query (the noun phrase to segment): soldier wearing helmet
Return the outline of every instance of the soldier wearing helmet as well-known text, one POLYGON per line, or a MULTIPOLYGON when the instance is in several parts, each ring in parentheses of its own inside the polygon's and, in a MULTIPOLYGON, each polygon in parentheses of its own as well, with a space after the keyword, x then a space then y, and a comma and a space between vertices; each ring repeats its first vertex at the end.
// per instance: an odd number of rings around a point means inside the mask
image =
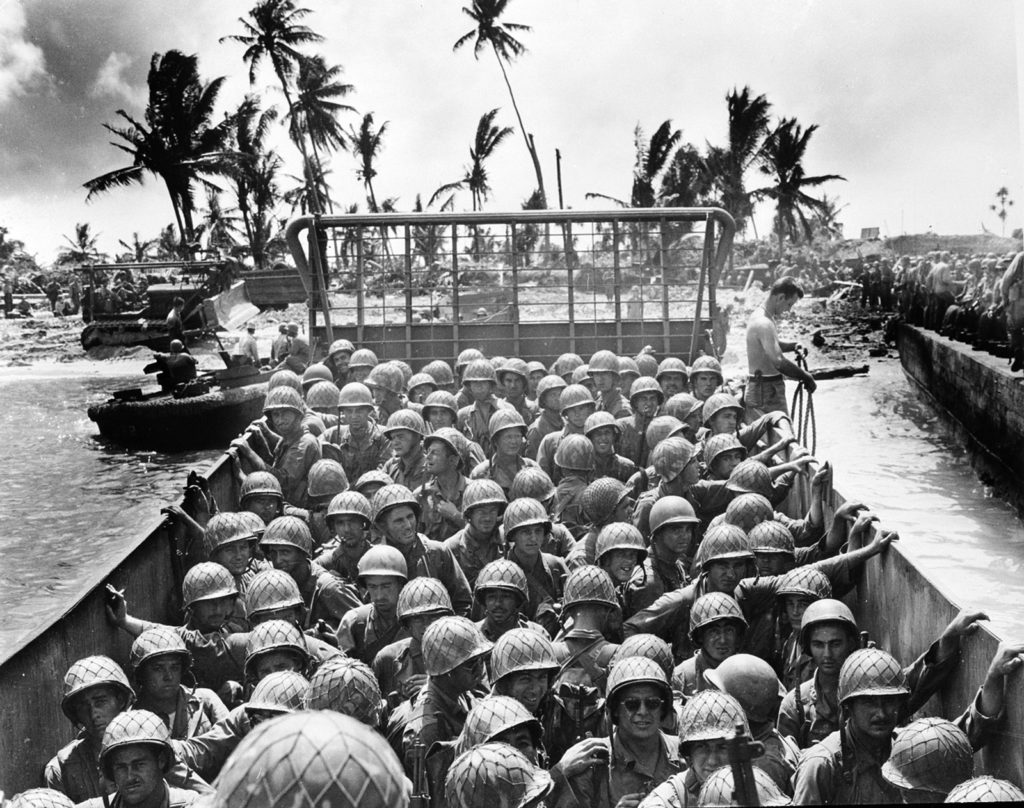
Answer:
POLYGON ((659 365, 655 377, 661 388, 666 400, 676 394, 689 391, 689 376, 685 363, 676 357, 666 357, 659 365))
POLYGON ((522 469, 535 466, 535 461, 522 456, 528 427, 518 412, 510 408, 497 410, 491 417, 489 425, 490 444, 492 448, 493 454, 474 468, 469 475, 471 479, 488 479, 495 482, 507 496, 515 476, 522 469))
POLYGON ((571 377, 574 371, 584 363, 582 359, 578 354, 572 353, 563 353, 553 362, 549 371, 550 374, 562 377, 568 385, 572 383, 571 377))
POLYGON ((618 361, 620 390, 623 396, 628 400, 631 390, 632 385, 640 376, 640 372, 636 360, 631 357, 625 356, 619 356, 618 361))
POLYGON ((339 408, 340 390, 333 382, 324 380, 325 381, 317 381, 309 387, 305 394, 306 404, 310 412, 314 414, 326 428, 337 426, 340 422, 340 412, 339 408))
POLYGON ((365 664, 357 660, 344 657, 336 657, 323 665, 312 675, 303 699, 303 707, 308 710, 329 710, 358 719, 362 723, 376 729, 381 725, 383 699, 377 680, 372 670, 365 664))
POLYGON ((637 567, 647 557, 647 551, 643 537, 634 526, 625 522, 614 522, 601 528, 597 538, 594 557, 596 565, 605 571, 615 584, 621 607, 623 589, 637 567))
POLYGON ((624 616, 628 618, 640 610, 648 607, 666 592, 678 589, 689 583, 688 569, 698 542, 698 520, 691 505, 683 497, 668 495, 656 501, 650 511, 649 519, 650 531, 650 549, 641 566, 633 574, 624 592, 624 616))
POLYGON ((566 526, 577 540, 586 533, 586 517, 583 511, 583 497, 593 472, 593 446, 584 435, 571 434, 565 436, 558 444, 554 458, 555 466, 560 473, 556 488, 554 511, 554 518, 566 526))
POLYGON ((519 628, 528 628, 546 635, 545 628, 522 617, 522 610, 530 605, 527 576, 515 562, 501 558, 486 564, 475 581, 474 597, 484 616, 476 625, 490 642, 495 642, 508 631, 519 628))
POLYGON ((422 369, 422 372, 431 376, 438 388, 436 389, 450 393, 454 393, 455 389, 455 377, 451 367, 445 360, 435 359, 426 364, 422 369))
POLYGON ((349 480, 355 481, 368 471, 380 468, 391 456, 391 446, 381 427, 374 419, 374 405, 372 395, 366 386, 358 382, 350 382, 344 386, 340 392, 339 402, 343 423, 326 431, 320 438, 322 456, 338 461, 342 465, 349 480))
POLYGON ((710 592, 698 598, 691 609, 689 617, 689 639, 697 650, 694 655, 686 659, 673 670, 672 681, 674 689, 688 698, 699 692, 716 686, 707 674, 715 669, 727 659, 738 653, 748 624, 739 605, 732 596, 717 592, 710 592))
MULTIPOLYGON (((524 498, 534 499, 541 503, 550 518, 554 510, 556 488, 548 475, 538 466, 524 468, 517 473, 509 493, 509 501, 524 498)), ((567 527, 558 522, 552 520, 542 546, 543 552, 563 558, 568 555, 577 542, 567 527)))
POLYGON ((456 756, 483 744, 499 742, 506 744, 525 756, 534 765, 544 758, 541 723, 527 708, 516 699, 506 696, 490 694, 479 700, 471 708, 462 731, 454 743, 453 750, 456 756))
POLYGON ((384 430, 384 435, 390 442, 393 455, 383 466, 383 470, 397 483, 414 490, 427 481, 428 477, 423 450, 423 438, 426 433, 426 427, 421 416, 409 409, 401 409, 391 415, 384 430))
POLYGON ((470 403, 462 406, 457 415, 457 427, 466 437, 480 445, 486 456, 491 456, 494 448, 490 439, 489 428, 491 417, 500 409, 512 407, 496 397, 497 379, 493 366, 485 359, 478 359, 470 362, 463 373, 462 382, 464 392, 469 396, 470 403))
MULTIPOLYGON (((730 805, 734 804, 736 790, 735 775, 731 767, 723 766, 712 773, 701 787, 696 804, 702 808, 706 806, 730 805)), ((766 771, 756 764, 752 770, 754 777, 754 787, 759 806, 787 806, 791 804, 791 800, 766 771)))
POLYGON ((429 395, 423 407, 422 415, 426 422, 429 431, 433 434, 443 428, 451 428, 460 434, 461 440, 456 442, 462 461, 462 472, 466 474, 486 459, 483 450, 478 443, 467 438, 461 431, 456 428, 458 408, 453 395, 444 391, 438 391, 429 395))
POLYGON ((619 645, 610 640, 617 635, 621 620, 621 609, 613 581, 603 569, 594 565, 586 565, 573 570, 565 581, 561 617, 563 628, 556 639, 563 644, 568 654, 558 647, 558 654, 572 660, 568 667, 582 670, 591 684, 598 686, 603 684, 610 659, 619 645))
POLYGON ((530 808, 544 804, 553 787, 550 775, 508 744, 491 742, 469 749, 453 761, 444 784, 443 804, 452 808, 474 808, 481 805, 505 805, 518 808, 530 808))
POLYGON ((408 407, 408 400, 404 395, 405 379, 402 369, 396 362, 384 362, 373 367, 364 382, 371 392, 376 409, 375 414, 376 420, 380 423, 387 423, 391 415, 408 407))
POLYGON ((396 548, 384 545, 378 545, 369 549, 359 560, 357 581, 361 590, 365 592, 369 602, 352 609, 342 617, 337 633, 338 646, 349 655, 370 664, 382 648, 402 637, 402 627, 396 613, 400 591, 408 579, 408 572, 405 559, 396 548))
POLYGON ((720 362, 712 356, 701 356, 695 359, 690 370, 689 380, 693 395, 700 401, 705 401, 717 390, 724 385, 724 378, 720 362))
POLYGON ((563 583, 568 574, 565 562, 559 557, 543 551, 551 525, 550 516, 542 503, 527 497, 520 497, 514 499, 505 510, 503 521, 504 538, 508 548, 507 558, 521 567, 526 576, 528 583, 529 605, 523 610, 527 618, 540 624, 553 636, 560 629, 557 610, 562 598, 563 583))
POLYGON ((539 413, 529 425, 524 456, 536 460, 541 442, 547 435, 561 431, 563 426, 560 404, 561 391, 568 386, 562 378, 556 375, 546 375, 537 383, 536 398, 539 413))
POLYGON ((676 418, 684 425, 681 435, 691 441, 696 441, 701 425, 701 418, 703 402, 689 393, 677 393, 666 400, 662 408, 662 413, 676 418))
POLYGON ((252 513, 260 517, 265 525, 278 516, 285 514, 285 508, 281 486, 274 474, 264 471, 257 471, 243 477, 241 482, 240 493, 239 510, 252 513))
POLYGON ((611 727, 610 738, 587 738, 569 748, 553 770, 556 787, 565 798, 558 805, 601 808, 638 804, 656 786, 685 769, 674 738, 662 732, 661 723, 672 710, 672 694, 665 672, 654 662, 641 656, 619 660, 609 671, 606 696, 606 710, 611 727))
POLYGON ((393 484, 382 487, 371 499, 372 520, 381 533, 386 544, 396 547, 405 557, 409 579, 421 576, 436 577, 444 583, 449 592, 456 614, 467 614, 472 604, 471 592, 467 579, 450 549, 443 544, 428 538, 418 532, 418 522, 420 515, 420 505, 411 491, 403 485, 393 484))
POLYGON ((504 400, 519 413, 525 424, 529 425, 535 420, 539 413, 539 406, 528 398, 529 384, 529 370, 526 362, 517 358, 509 358, 497 371, 496 375, 498 384, 504 393, 504 400))
POLYGON ((527 363, 528 387, 527 397, 531 399, 539 406, 537 389, 541 379, 548 375, 547 367, 541 362, 534 360, 527 363))
POLYGON ((567 556, 566 563, 570 570, 585 564, 595 564, 597 557, 597 546, 599 535, 606 526, 618 522, 629 522, 632 515, 633 502, 628 488, 621 482, 612 478, 600 478, 587 485, 580 499, 580 517, 586 531, 567 556))
POLYGON ((430 374, 423 372, 412 375, 409 381, 408 398, 410 405, 416 405, 420 408, 429 394, 438 390, 438 384, 430 374))
POLYGON ((559 667, 555 647, 546 633, 530 628, 514 628, 504 633, 495 643, 490 660, 492 684, 492 693, 511 697, 517 700, 533 715, 543 716, 542 723, 546 730, 553 724, 548 715, 542 712, 553 678, 559 667))
POLYGON ((611 477, 625 483, 633 476, 637 469, 634 462, 616 453, 616 443, 622 429, 609 412, 599 411, 588 417, 584 427, 584 433, 594 447, 593 478, 611 477))
POLYGON ((236 513, 226 512, 214 514, 207 523, 204 533, 204 547, 207 557, 212 561, 225 567, 234 577, 240 593, 244 593, 251 579, 262 570, 271 568, 265 560, 255 558, 254 553, 258 542, 257 531, 262 532, 264 524, 258 516, 247 511, 236 513))
POLYGON ((620 389, 621 384, 620 371, 620 360, 612 351, 602 350, 593 354, 588 365, 590 377, 593 381, 597 400, 597 410, 609 413, 613 419, 628 418, 632 412, 629 404, 620 389))
POLYGON ((462 433, 452 427, 441 427, 424 438, 425 466, 429 479, 413 492, 421 508, 420 524, 422 532, 429 538, 438 541, 443 541, 467 526, 463 514, 463 499, 468 482, 463 472, 463 457, 461 449, 468 443, 462 433))
POLYGON ((810 605, 819 600, 832 597, 832 588, 827 576, 810 566, 802 566, 791 570, 783 575, 777 593, 776 611, 778 615, 775 634, 783 640, 776 639, 776 664, 780 672, 780 678, 788 692, 813 676, 814 664, 812 658, 802 648, 799 637, 804 615, 810 605))
POLYGON ((648 377, 640 377, 632 386, 629 396, 629 401, 632 411, 630 415, 617 420, 620 433, 618 437, 618 450, 621 455, 642 468, 647 466, 651 447, 646 443, 646 434, 651 421, 658 415, 665 396, 655 379, 648 377))
POLYGON ((350 359, 355 350, 354 345, 347 339, 337 339, 330 345, 323 363, 331 372, 334 383, 340 388, 348 381, 350 359))
POLYGON ((340 492, 332 498, 324 517, 327 528, 332 537, 323 547, 315 562, 350 583, 354 583, 358 573, 357 568, 359 560, 371 546, 370 535, 370 504, 368 498, 353 490, 340 492))
POLYGON ((560 414, 565 424, 561 430, 546 435, 540 442, 537 453, 537 463, 549 476, 556 485, 561 481, 562 471, 556 461, 559 446, 568 435, 578 435, 583 437, 583 431, 587 418, 595 412, 596 405, 590 393, 582 385, 572 384, 561 391, 559 399, 560 414))
POLYGON ((348 490, 349 483, 343 468, 337 461, 329 459, 320 459, 311 467, 307 479, 307 499, 305 503, 306 519, 313 537, 314 547, 318 550, 332 539, 332 533, 327 524, 326 514, 333 497, 348 490))
POLYGON ((473 479, 467 484, 462 499, 462 515, 466 522, 466 526, 444 540, 444 544, 453 554, 471 587, 475 587, 477 576, 483 567, 504 555, 504 548, 499 529, 502 515, 507 503, 506 497, 498 483, 488 479, 473 479))
POLYGON ((286 325, 287 345, 281 356, 281 360, 275 369, 287 369, 297 374, 302 374, 311 360, 311 351, 308 341, 300 335, 298 323, 291 322, 286 325))
POLYGON ((659 479, 658 485, 644 492, 639 498, 634 513, 634 524, 646 535, 650 535, 650 512, 656 502, 663 497, 668 496, 688 497, 689 491, 698 480, 697 454, 693 444, 681 437, 669 437, 657 444, 652 451, 651 460, 655 473, 659 479))
POLYGON ((329 382, 333 387, 333 377, 329 369, 323 363, 315 363, 308 366, 303 372, 301 378, 301 391, 304 396, 308 395, 313 386, 320 382, 329 382))

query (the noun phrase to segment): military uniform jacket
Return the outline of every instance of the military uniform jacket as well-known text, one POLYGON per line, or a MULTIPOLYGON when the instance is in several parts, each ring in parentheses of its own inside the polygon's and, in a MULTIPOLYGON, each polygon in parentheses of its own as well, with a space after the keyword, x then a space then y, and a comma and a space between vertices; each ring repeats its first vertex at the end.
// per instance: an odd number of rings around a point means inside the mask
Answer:
MULTIPOLYGON (((218 696, 210 689, 198 687, 192 690, 182 685, 179 690, 176 708, 173 715, 173 721, 170 725, 171 738, 182 739, 199 735, 207 731, 215 724, 227 716, 229 711, 218 696)), ((167 722, 169 716, 159 712, 141 700, 135 704, 136 709, 146 709, 160 716, 167 722)))
POLYGON ((611 477, 623 483, 627 483, 637 470, 636 464, 631 460, 615 453, 605 458, 594 454, 594 467, 592 476, 594 480, 604 477, 611 477))
POLYGON ((510 407, 516 410, 521 416, 525 424, 531 425, 538 416, 539 408, 537 404, 524 396, 519 402, 515 402, 508 398, 504 399, 505 403, 510 407))
POLYGON ((301 507, 305 503, 307 494, 307 475, 313 464, 321 458, 321 449, 317 439, 304 428, 300 435, 292 441, 282 439, 275 448, 273 454, 272 466, 268 469, 280 482, 285 502, 301 507))
POLYGON ((396 618, 389 624, 381 620, 379 614, 372 604, 367 603, 347 612, 340 622, 337 632, 338 647, 349 655, 371 665, 378 653, 386 646, 408 635, 406 631, 396 618))
POLYGON ((608 393, 601 396, 596 403, 596 410, 610 412, 615 419, 625 419, 632 415, 632 410, 627 400, 621 393, 620 389, 614 389, 608 393))
POLYGON ((381 649, 373 661, 372 668, 380 685, 381 691, 388 703, 389 709, 393 709, 404 700, 402 685, 414 675, 422 675, 426 673, 422 655, 422 646, 411 637, 406 637, 390 644, 381 649))
POLYGON ((383 469, 392 479, 395 483, 406 486, 410 491, 414 491, 429 480, 429 476, 425 464, 425 457, 421 444, 416 446, 411 455, 405 458, 392 457, 384 464, 383 469))
POLYGON ((320 441, 323 458, 335 460, 341 464, 351 485, 365 473, 382 467, 392 455, 390 444, 377 423, 371 422, 366 433, 360 436, 353 435, 349 426, 341 426, 330 429, 321 436, 320 441))
POLYGON ((465 576, 471 589, 475 589, 477 576, 486 564, 505 556, 506 549, 497 526, 491 536, 478 541, 471 526, 467 525, 444 541, 444 546, 452 553, 465 576))
POLYGON ((315 562, 310 561, 310 574, 304 583, 299 585, 300 593, 307 608, 307 614, 304 628, 309 628, 322 619, 333 628, 336 628, 344 614, 350 610, 363 604, 356 587, 345 582, 338 576, 332 574, 315 562))
MULTIPOLYGON (((161 803, 161 808, 182 808, 196 802, 200 795, 196 792, 185 790, 168 786, 165 781, 164 785, 165 789, 164 797, 161 803)), ((81 804, 78 808, 123 808, 124 802, 120 794, 115 794, 106 800, 101 797, 90 799, 81 804)))
POLYGON ((616 421, 620 429, 620 435, 617 448, 617 452, 634 463, 640 468, 647 467, 650 451, 646 444, 646 430, 653 418, 634 413, 628 417, 620 418, 616 421))
POLYGON ((543 625, 550 632, 557 631, 558 621, 554 606, 561 603, 565 578, 568 576, 568 570, 562 558, 541 552, 531 565, 527 566, 514 552, 509 552, 508 559, 517 563, 523 570, 528 580, 529 600, 521 609, 527 618, 543 625))
POLYGON ((496 627, 486 618, 475 623, 486 639, 492 642, 496 642, 506 632, 513 629, 527 629, 535 631, 543 636, 548 637, 548 633, 543 627, 536 623, 528 620, 519 615, 514 623, 504 628, 500 629, 496 627))
POLYGON ((697 805, 701 786, 692 768, 674 775, 654 789, 640 804, 639 808, 691 808, 697 805))
POLYGON ((231 710, 227 716, 202 735, 184 740, 171 742, 177 758, 212 780, 220 771, 227 759, 245 736, 251 731, 252 727, 245 705, 241 705, 231 710))
POLYGON ((470 475, 470 479, 489 479, 495 482, 500 486, 507 497, 509 497, 513 479, 520 470, 537 466, 536 462, 528 458, 515 457, 512 470, 497 464, 493 456, 475 466, 470 475))
POLYGON ((458 411, 457 420, 457 428, 469 439, 478 443, 486 457, 493 454, 493 446, 490 441, 489 428, 489 421, 491 417, 498 409, 505 408, 511 409, 511 405, 492 396, 483 402, 476 402, 462 408, 458 411))
POLYGON ((708 664, 701 649, 698 649, 695 654, 676 666, 672 673, 671 684, 673 691, 683 695, 684 701, 704 690, 716 689, 705 677, 706 671, 715 667, 708 664))
POLYGON ((586 531, 586 524, 587 520, 582 511, 582 496, 587 486, 586 480, 574 473, 570 476, 563 477, 557 484, 555 499, 554 517, 566 527, 577 538, 582 537, 586 531))
POLYGON ((848 726, 829 735, 804 752, 795 774, 793 802, 797 805, 874 804, 897 804, 901 802, 900 790, 883 778, 880 767, 889 758, 890 744, 885 744, 884 748, 875 748, 869 745, 848 726))
POLYGON ((681 588, 691 582, 684 563, 680 561, 669 562, 648 555, 641 564, 635 568, 624 590, 624 615, 627 619, 637 612, 648 607, 666 592, 681 588))
POLYGON ((563 430, 564 423, 560 415, 544 408, 528 428, 524 456, 536 460, 542 440, 548 435, 563 430))
POLYGON ((413 492, 421 507, 420 526, 421 532, 432 540, 442 542, 465 527, 465 521, 460 517, 458 522, 442 515, 438 509, 438 503, 447 502, 453 505, 458 513, 462 513, 462 499, 468 479, 460 473, 453 495, 444 494, 435 477, 431 478, 413 492))
POLYGON ((420 534, 410 548, 397 547, 405 556, 410 581, 416 577, 431 577, 439 579, 447 588, 456 615, 468 615, 473 602, 470 586, 463 572, 450 549, 440 542, 433 541, 420 534))
POLYGON ((555 454, 562 437, 569 434, 582 434, 582 430, 576 428, 570 423, 566 421, 562 429, 544 436, 539 445, 536 460, 541 469, 545 472, 557 486, 562 477, 561 469, 555 465, 554 460, 555 454))
POLYGON ((458 737, 462 730, 468 713, 477 697, 471 693, 464 693, 453 697, 439 688, 432 678, 428 678, 427 683, 414 702, 409 720, 403 735, 403 747, 408 752, 417 741, 423 743, 428 750, 436 741, 451 741, 458 737))

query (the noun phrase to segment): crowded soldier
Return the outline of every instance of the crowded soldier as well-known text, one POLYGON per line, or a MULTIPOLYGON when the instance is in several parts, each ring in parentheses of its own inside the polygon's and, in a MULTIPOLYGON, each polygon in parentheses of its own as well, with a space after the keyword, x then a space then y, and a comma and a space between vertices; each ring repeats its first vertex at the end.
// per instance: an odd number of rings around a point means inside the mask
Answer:
MULTIPOLYGON (((267 396, 265 416, 231 446, 240 472, 238 511, 168 509, 196 537, 181 587, 183 614, 174 627, 134 618, 119 590, 109 590, 108 618, 134 638, 124 669, 108 657, 83 658, 68 671, 60 707, 82 732, 46 766, 45 784, 89 806, 186 805, 215 780, 220 794, 240 793, 285 757, 364 762, 372 756, 375 774, 359 781, 394 805, 500 805, 605 808, 686 806, 734 800, 730 752, 739 738, 755 742, 750 779, 763 804, 824 804, 1018 795, 1011 783, 971 776, 974 753, 996 736, 1004 719, 1007 683, 1022 665, 1023 645, 1001 645, 972 702, 952 721, 913 715, 955 672, 961 643, 984 615, 964 611, 908 666, 865 640, 846 602, 861 567, 896 540, 861 503, 825 503, 832 471, 794 444, 780 391, 783 375, 809 380, 785 358, 773 321, 800 297, 796 283, 780 280, 750 327, 751 373, 745 408, 730 394, 714 357, 620 357, 609 351, 559 357, 550 369, 510 356, 494 364, 477 351, 464 351, 454 367, 434 359, 417 372, 339 339, 322 365, 305 363, 302 379, 284 369, 267 396), (806 510, 793 519, 785 503, 794 486, 810 494, 806 510), (285 731, 310 743, 282 752, 285 731), (329 427, 316 439, 310 427, 322 418, 329 427)), ((272 804, 292 804, 298 794, 279 788, 272 804)), ((968 291, 974 295, 985 281, 978 272, 968 291)))

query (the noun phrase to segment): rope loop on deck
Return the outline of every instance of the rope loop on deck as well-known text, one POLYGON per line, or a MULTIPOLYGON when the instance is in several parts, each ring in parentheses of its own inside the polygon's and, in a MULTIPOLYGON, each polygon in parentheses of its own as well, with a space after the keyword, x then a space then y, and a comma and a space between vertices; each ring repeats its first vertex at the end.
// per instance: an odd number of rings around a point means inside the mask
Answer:
MULTIPOLYGON (((816 453, 817 429, 812 393, 806 389, 804 382, 800 380, 794 393, 790 409, 796 439, 802 445, 813 455, 816 453)), ((798 347, 796 354, 796 364, 804 371, 808 370, 806 351, 798 347)))

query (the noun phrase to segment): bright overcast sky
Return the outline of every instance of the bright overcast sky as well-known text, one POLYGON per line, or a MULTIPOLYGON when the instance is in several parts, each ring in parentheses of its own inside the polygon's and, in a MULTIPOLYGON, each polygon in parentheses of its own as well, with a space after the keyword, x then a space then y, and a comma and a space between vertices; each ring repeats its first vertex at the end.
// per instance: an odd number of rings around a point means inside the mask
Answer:
MULTIPOLYGON (((848 179, 823 188, 848 206, 842 216, 848 236, 875 225, 888 235, 932 229, 941 233, 1000 232, 1000 223, 988 207, 1003 184, 1016 200, 1006 231, 1021 225, 1024 191, 1016 48, 1022 24, 1011 0, 877 0, 873 2, 618 0, 511 0, 506 20, 534 27, 520 37, 530 51, 511 66, 510 75, 527 127, 535 136, 551 201, 556 199, 554 149, 561 149, 566 206, 595 207, 583 195, 590 190, 628 198, 633 155, 632 132, 638 121, 650 133, 668 117, 692 144, 722 143, 726 132, 725 93, 746 84, 772 101, 774 114, 820 125, 809 146, 808 173, 839 173, 848 179)), ((82 182, 125 164, 103 127, 120 107, 141 118, 151 54, 172 49, 198 54, 202 77, 227 76, 221 105, 234 106, 248 88, 239 45, 217 40, 235 32, 250 3, 203 0, 0 0, 0 222, 42 261, 49 261, 77 222, 90 222, 106 251, 135 232, 148 239, 174 218, 165 190, 156 182, 111 192, 86 205, 82 182)), ((460 11, 463 0, 309 0, 307 23, 327 38, 318 49, 356 87, 349 103, 390 123, 376 181, 377 198, 396 196, 400 210, 461 174, 479 115, 498 106, 502 125, 515 125, 514 114, 493 54, 452 53, 452 43, 473 25, 460 11)), ((488 210, 516 209, 534 187, 529 158, 518 134, 501 146, 490 166, 493 194, 488 210)), ((364 202, 351 157, 341 152, 332 160, 334 197, 339 203, 364 202)), ((294 149, 280 138, 280 151, 297 174, 294 149)), ((269 68, 257 78, 261 90, 273 84, 269 68)), ((767 206, 757 216, 762 234, 771 217, 767 206)), ((282 105, 281 93, 269 90, 265 97, 282 105)), ((762 183, 755 172, 747 187, 762 183)), ((468 192, 458 202, 470 208, 468 192)))

